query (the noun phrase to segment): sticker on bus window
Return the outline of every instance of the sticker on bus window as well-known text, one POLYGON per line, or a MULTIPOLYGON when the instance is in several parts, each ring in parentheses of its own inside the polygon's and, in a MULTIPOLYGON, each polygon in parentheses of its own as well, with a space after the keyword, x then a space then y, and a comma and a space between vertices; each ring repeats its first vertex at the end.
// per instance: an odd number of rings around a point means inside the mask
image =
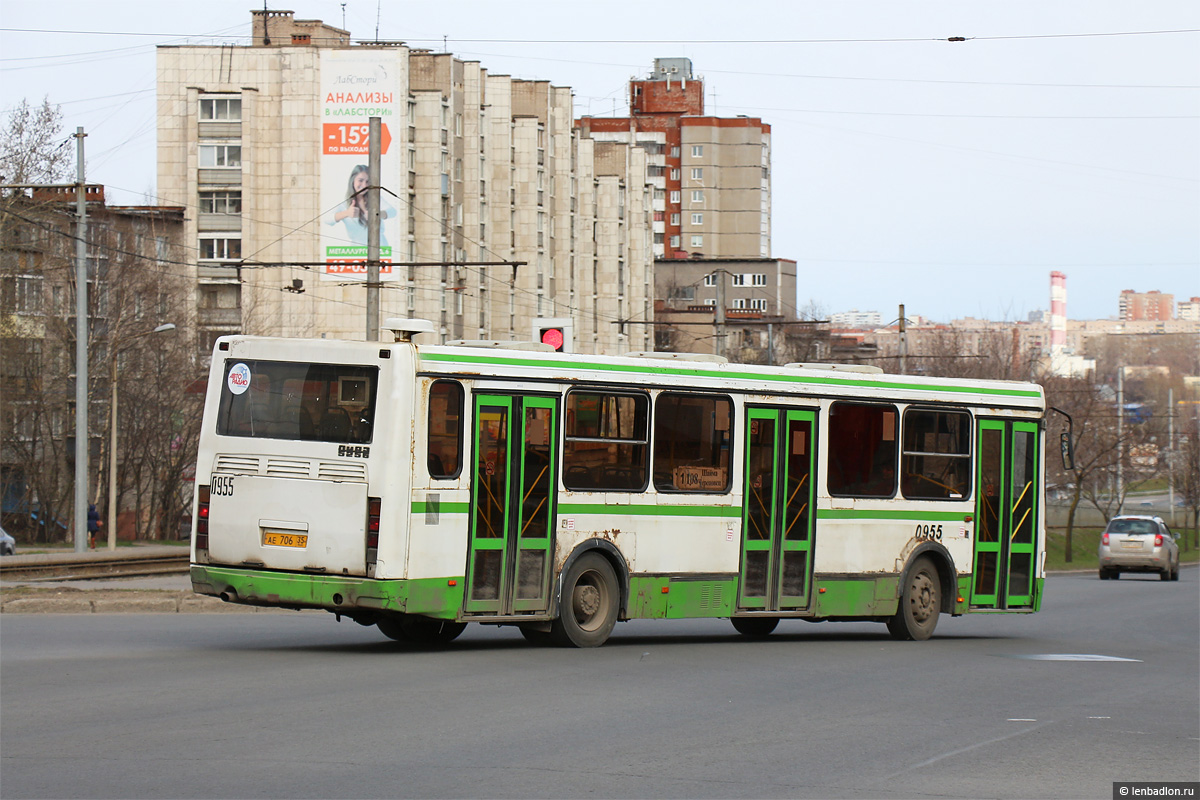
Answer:
POLYGON ((239 362, 231 367, 227 379, 227 384, 230 391, 235 395, 240 395, 247 391, 250 385, 251 375, 249 367, 244 363, 239 362))

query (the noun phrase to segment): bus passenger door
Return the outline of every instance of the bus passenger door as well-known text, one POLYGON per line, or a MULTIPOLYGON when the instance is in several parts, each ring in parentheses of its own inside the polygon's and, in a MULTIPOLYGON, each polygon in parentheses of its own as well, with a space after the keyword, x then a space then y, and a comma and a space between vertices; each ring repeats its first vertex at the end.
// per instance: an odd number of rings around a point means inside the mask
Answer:
POLYGON ((1038 497, 1038 432, 1036 423, 980 420, 978 436, 979 465, 971 607, 1002 609, 1033 606, 1033 583, 1037 545, 1038 497))
POLYGON ((556 479, 556 400, 531 396, 475 395, 474 464, 472 471, 471 519, 465 609, 466 613, 500 615, 541 612, 548 608, 556 479))
POLYGON ((789 611, 807 608, 810 598, 815 491, 813 486, 815 413, 807 410, 750 408, 747 413, 745 432, 745 475, 739 598, 739 608, 743 610, 789 611))

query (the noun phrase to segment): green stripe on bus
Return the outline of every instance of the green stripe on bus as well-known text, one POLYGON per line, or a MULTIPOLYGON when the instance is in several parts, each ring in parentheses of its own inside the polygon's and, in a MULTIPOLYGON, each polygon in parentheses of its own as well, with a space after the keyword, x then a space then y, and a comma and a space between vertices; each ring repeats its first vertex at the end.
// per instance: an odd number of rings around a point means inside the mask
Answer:
POLYGON ((905 511, 838 509, 818 509, 817 514, 818 519, 834 520, 857 519, 869 520, 932 521, 950 522, 965 521, 965 517, 972 515, 972 511, 941 512, 937 511, 905 511))
POLYGON ((411 503, 411 512, 415 514, 421 514, 433 511, 440 513, 468 513, 469 509, 469 504, 464 502, 440 502, 436 504, 436 508, 433 508, 433 503, 415 501, 411 503))
POLYGON ((565 361, 498 357, 483 355, 465 355, 422 352, 420 358, 425 361, 471 364, 490 364, 510 366, 570 369, 657 375, 694 376, 808 384, 883 389, 912 390, 1034 398, 1041 398, 1041 392, 1036 390, 1007 389, 964 386, 938 386, 916 383, 897 383, 867 379, 802 377, 792 374, 765 374, 712 370, 693 367, 679 368, 591 363, 578 363, 565 361))
POLYGON ((620 515, 739 518, 742 512, 741 507, 728 505, 712 506, 621 505, 601 504, 573 504, 559 503, 557 510, 558 516, 571 515, 620 515))

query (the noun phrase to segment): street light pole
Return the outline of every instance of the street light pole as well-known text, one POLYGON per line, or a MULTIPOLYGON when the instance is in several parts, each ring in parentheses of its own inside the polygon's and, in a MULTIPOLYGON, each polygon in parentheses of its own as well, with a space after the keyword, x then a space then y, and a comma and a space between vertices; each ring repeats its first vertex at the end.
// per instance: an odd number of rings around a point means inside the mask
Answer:
POLYGON ((117 534, 117 467, 118 421, 118 388, 117 384, 118 366, 118 344, 153 334, 175 330, 176 326, 172 323, 165 323, 149 331, 125 337, 112 343, 110 356, 111 368, 110 381, 111 393, 110 410, 111 414, 110 429, 110 444, 108 525, 107 546, 109 551, 115 551, 117 534))

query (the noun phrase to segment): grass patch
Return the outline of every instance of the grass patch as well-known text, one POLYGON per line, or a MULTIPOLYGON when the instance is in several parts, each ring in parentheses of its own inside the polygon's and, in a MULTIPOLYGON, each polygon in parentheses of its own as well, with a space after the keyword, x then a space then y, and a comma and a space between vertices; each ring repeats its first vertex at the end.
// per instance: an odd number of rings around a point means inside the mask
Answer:
MULTIPOLYGON (((1067 562, 1065 557, 1066 535, 1066 528, 1047 528, 1046 570, 1081 570, 1098 569, 1098 553, 1099 541, 1103 528, 1097 527, 1074 527, 1072 534, 1072 562, 1067 562)), ((1180 563, 1200 563, 1200 550, 1190 545, 1195 534, 1191 530, 1179 529, 1180 563), (1185 550, 1184 536, 1189 544, 1185 550)))

